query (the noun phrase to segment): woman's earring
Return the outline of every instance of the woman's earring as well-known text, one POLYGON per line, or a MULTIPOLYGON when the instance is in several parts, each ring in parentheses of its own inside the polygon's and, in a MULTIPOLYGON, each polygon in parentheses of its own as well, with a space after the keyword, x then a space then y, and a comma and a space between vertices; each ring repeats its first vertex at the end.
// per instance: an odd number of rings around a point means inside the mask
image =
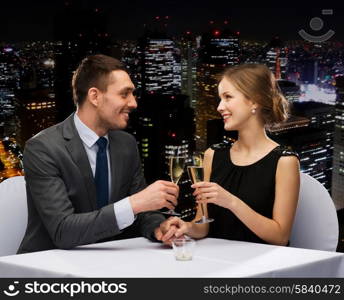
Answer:
POLYGON ((256 113, 256 109, 254 108, 251 110, 252 114, 255 114, 256 113))

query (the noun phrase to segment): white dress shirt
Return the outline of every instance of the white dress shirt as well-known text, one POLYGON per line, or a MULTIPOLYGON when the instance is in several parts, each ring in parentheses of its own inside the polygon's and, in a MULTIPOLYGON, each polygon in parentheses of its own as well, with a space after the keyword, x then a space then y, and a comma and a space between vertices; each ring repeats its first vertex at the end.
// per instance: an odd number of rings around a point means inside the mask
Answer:
MULTIPOLYGON (((87 154, 88 158, 92 171, 94 178, 96 167, 96 158, 98 149, 98 145, 96 143, 99 138, 97 134, 83 123, 78 116, 76 112, 74 115, 74 122, 78 133, 82 141, 87 154)), ((134 214, 128 197, 114 203, 114 209, 115 215, 119 229, 121 230, 131 225, 134 221, 134 214)), ((109 142, 108 135, 104 136, 108 141, 107 148, 107 156, 109 175, 108 173, 109 187, 109 197, 111 197, 111 184, 112 180, 111 175, 111 167, 109 151, 109 142)))

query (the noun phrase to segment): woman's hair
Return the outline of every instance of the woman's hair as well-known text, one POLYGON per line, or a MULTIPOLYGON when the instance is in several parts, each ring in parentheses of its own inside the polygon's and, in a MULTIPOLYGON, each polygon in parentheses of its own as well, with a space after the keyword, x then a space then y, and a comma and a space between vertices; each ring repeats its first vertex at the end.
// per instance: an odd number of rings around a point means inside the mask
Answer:
POLYGON ((260 64, 243 64, 227 68, 221 75, 220 80, 224 78, 230 81, 235 87, 238 90, 248 99, 258 104, 262 119, 267 126, 279 123, 287 119, 289 110, 288 102, 282 94, 274 76, 267 66, 260 64))

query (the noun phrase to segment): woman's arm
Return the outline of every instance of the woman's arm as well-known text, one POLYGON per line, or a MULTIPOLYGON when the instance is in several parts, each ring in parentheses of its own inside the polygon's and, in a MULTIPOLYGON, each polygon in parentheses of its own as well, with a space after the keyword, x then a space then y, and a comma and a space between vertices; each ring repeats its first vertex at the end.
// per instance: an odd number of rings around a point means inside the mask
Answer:
POLYGON ((289 239, 297 204, 299 193, 300 178, 299 171, 299 163, 297 158, 293 156, 286 156, 279 159, 276 172, 275 199, 273 209, 272 219, 266 217, 258 213, 237 197, 233 195, 215 183, 202 183, 194 185, 199 189, 194 193, 197 195, 199 203, 213 203, 229 209, 252 231, 259 237, 270 244, 282 245, 286 245, 289 239))

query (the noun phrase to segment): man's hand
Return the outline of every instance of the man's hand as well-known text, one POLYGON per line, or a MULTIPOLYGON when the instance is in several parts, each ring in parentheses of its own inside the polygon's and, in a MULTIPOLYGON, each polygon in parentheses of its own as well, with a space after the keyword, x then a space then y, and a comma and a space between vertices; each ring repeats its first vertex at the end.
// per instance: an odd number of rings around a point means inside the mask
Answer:
POLYGON ((158 210, 162 208, 174 209, 177 204, 177 200, 179 193, 179 186, 169 181, 158 180, 143 190, 137 193, 130 196, 129 198, 134 214, 137 214, 141 212, 158 210))
POLYGON ((168 245, 172 245, 171 244, 172 239, 177 238, 183 235, 183 234, 187 234, 189 229, 188 224, 188 223, 184 221, 177 217, 172 217, 161 223, 159 227, 155 229, 155 236, 157 240, 159 240, 168 245))

